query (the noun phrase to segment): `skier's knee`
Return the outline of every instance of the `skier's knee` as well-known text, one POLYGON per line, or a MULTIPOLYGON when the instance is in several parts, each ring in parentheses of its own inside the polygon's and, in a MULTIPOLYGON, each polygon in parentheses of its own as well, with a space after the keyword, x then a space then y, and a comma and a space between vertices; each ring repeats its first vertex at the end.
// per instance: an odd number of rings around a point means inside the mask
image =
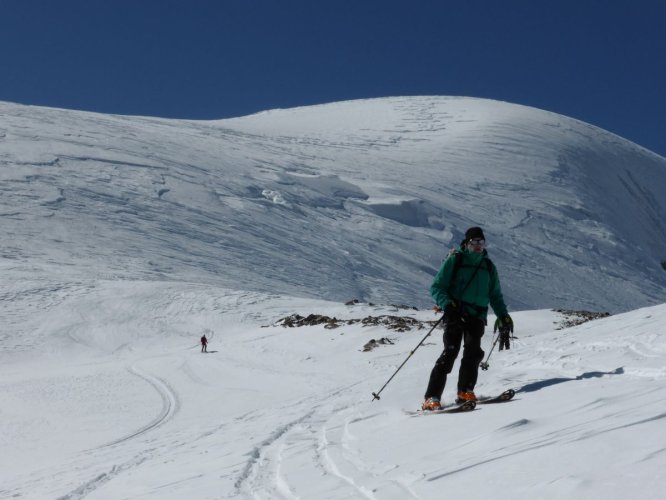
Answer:
POLYGON ((436 363, 435 363, 437 367, 441 369, 446 373, 451 373, 455 360, 457 356, 457 351, 452 352, 450 351, 444 351, 441 356, 437 359, 436 363))

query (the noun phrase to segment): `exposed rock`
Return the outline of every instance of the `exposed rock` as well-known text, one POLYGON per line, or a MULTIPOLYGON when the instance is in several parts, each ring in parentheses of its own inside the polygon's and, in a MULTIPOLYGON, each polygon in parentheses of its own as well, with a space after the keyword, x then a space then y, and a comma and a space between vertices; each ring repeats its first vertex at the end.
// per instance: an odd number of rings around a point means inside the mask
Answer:
POLYGON ((336 328, 340 325, 338 319, 321 315, 311 314, 306 317, 301 316, 297 314, 294 314, 278 320, 276 324, 285 327, 315 326, 314 325, 324 324, 325 328, 332 329, 336 328))
MULTIPOLYGON (((388 304, 388 307, 391 307, 396 309, 411 310, 418 311, 419 309, 417 307, 413 306, 406 305, 400 304, 388 304)), ((361 304, 365 304, 365 303, 357 299, 353 299, 345 303, 345 305, 349 306, 361 304)), ((372 303, 367 303, 367 305, 372 306, 376 305, 372 303)))
MULTIPOLYGON (((359 321, 365 326, 375 326, 382 325, 391 330, 395 330, 401 332, 410 331, 413 326, 419 329, 423 328, 422 322, 413 318, 396 316, 390 316, 384 315, 382 316, 367 316, 359 321)), ((360 320, 351 320, 350 325, 360 320)))
POLYGON ((395 308, 398 309, 412 310, 416 311, 420 310, 417 307, 399 304, 390 304, 390 306, 395 308))
POLYGON ((311 314, 306 317, 297 314, 293 314, 277 321, 275 324, 285 327, 291 327, 311 326, 324 324, 325 328, 330 329, 336 328, 343 325, 351 325, 360 323, 364 326, 383 326, 388 329, 400 332, 410 331, 412 328, 423 329, 425 326, 434 324, 434 322, 423 322, 410 317, 395 316, 391 315, 370 316, 360 319, 339 320, 339 319, 317 314, 311 314))
POLYGON ((599 312, 581 311, 560 309, 556 309, 555 311, 564 315, 565 317, 563 321, 557 329, 559 330, 579 325, 589 321, 610 316, 610 313, 606 312, 599 312))
POLYGON ((365 352, 370 351, 380 345, 384 345, 388 344, 393 345, 393 343, 390 339, 383 337, 382 338, 378 340, 372 339, 365 344, 362 350, 365 352))

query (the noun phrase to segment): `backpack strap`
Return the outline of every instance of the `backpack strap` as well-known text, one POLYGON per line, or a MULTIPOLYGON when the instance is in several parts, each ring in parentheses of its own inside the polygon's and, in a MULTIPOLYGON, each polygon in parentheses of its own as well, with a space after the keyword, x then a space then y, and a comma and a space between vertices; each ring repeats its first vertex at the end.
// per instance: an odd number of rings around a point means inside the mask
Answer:
MULTIPOLYGON (((454 267, 453 268, 450 281, 450 286, 448 292, 451 297, 451 290, 455 282, 456 277, 461 266, 462 266, 463 254, 461 251, 456 250, 454 253, 455 257, 454 267)), ((492 276, 494 265, 490 259, 485 255, 481 261, 485 261, 486 268, 489 274, 492 276)), ((476 267, 470 279, 462 290, 461 296, 471 283, 478 271, 481 266, 481 262, 476 267)))
POLYGON ((492 276, 494 268, 494 264, 487 256, 483 258, 486 262, 486 266, 489 274, 492 276))
POLYGON ((463 256, 462 252, 456 250, 454 253, 455 257, 454 266, 452 272, 450 282, 452 286, 457 276, 459 270, 462 265, 463 256))
MULTIPOLYGON (((455 282, 456 277, 459 269, 462 267, 463 253, 459 251, 455 251, 455 257, 454 268, 453 268, 450 281, 450 285, 448 291, 449 297, 452 297, 451 291, 455 282)), ((464 292, 469 286, 475 277, 480 267, 482 262, 479 262, 474 271, 472 275, 466 284, 461 291, 460 295, 464 294, 464 292)))

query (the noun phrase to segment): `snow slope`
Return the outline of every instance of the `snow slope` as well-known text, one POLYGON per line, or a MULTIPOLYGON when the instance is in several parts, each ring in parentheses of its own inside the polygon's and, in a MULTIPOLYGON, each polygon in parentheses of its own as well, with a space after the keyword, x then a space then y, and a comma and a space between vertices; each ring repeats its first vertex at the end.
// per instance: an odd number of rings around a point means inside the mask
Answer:
MULTIPOLYGON (((2 339, 0 358, 0 435, 2 439, 0 498, 131 499, 233 498, 280 499, 307 498, 430 499, 446 497, 532 499, 663 498, 666 455, 663 439, 666 393, 666 305, 647 308, 557 331, 561 316, 547 310, 513 313, 518 328, 512 350, 492 353, 489 371, 481 372, 477 393, 490 396, 512 386, 518 393, 514 402, 482 407, 471 414, 413 417, 407 413, 419 405, 431 367, 441 349, 440 330, 435 331, 374 403, 372 397, 428 331, 424 329, 400 333, 378 326, 364 327, 359 324, 329 330, 321 326, 290 328, 272 325, 287 314, 323 313, 343 319, 399 313, 431 322, 433 313, 364 305, 346 306, 318 301, 226 291, 215 287, 179 283, 114 281, 57 290, 61 300, 23 319, 33 334, 2 339), (362 346, 370 339, 389 338, 393 343, 363 353, 362 346), (209 354, 200 354, 196 339, 204 331, 210 337, 209 354)), ((54 292, 36 288, 3 305, 3 316, 26 309, 28 302, 48 302, 54 292)), ((444 392, 445 402, 451 402, 456 387, 453 381, 444 392)), ((488 333, 483 345, 488 353, 492 338, 488 333)))
POLYGON ((490 252, 500 271, 509 304, 515 309, 565 307, 616 312, 665 301, 666 274, 659 263, 666 259, 666 160, 612 134, 564 116, 502 102, 466 98, 414 97, 355 101, 263 113, 237 119, 203 122, 103 115, 0 103, 0 221, 7 238, 2 241, 2 270, 40 269, 47 277, 59 273, 80 278, 170 280, 210 283, 230 288, 345 301, 354 298, 377 302, 429 305, 427 289, 446 249, 457 244, 468 226, 480 224, 486 229, 490 252))
MULTIPOLYGON (((276 111, 231 120, 199 122, 102 115, 0 103, 0 375, 0 498, 44 499, 220 499, 427 499, 451 497, 531 499, 663 498, 666 337, 664 208, 665 160, 618 137, 569 118, 511 104, 472 99, 431 97, 382 99, 276 111), (394 314, 434 322, 427 289, 444 253, 471 224, 483 224, 517 326, 512 350, 492 353, 489 371, 481 373, 476 393, 489 396, 510 387, 518 391, 515 401, 462 415, 410 416, 420 403, 432 364, 441 351, 441 330, 429 337, 374 403, 372 397, 427 333, 428 327, 398 333, 382 325, 285 328, 276 322, 287 315, 316 313, 347 320, 394 314), (558 331, 564 317, 550 308, 598 309, 624 313, 558 331), (210 338, 209 354, 200 354, 198 340, 203 332, 210 338), (364 353, 366 342, 383 338, 391 342, 364 353), (346 306, 351 297, 376 302, 346 306), (384 304, 424 305, 420 311, 384 304)), ((454 396, 455 374, 443 395, 448 404, 454 396)), ((493 335, 488 331, 482 347, 489 353, 493 335)))

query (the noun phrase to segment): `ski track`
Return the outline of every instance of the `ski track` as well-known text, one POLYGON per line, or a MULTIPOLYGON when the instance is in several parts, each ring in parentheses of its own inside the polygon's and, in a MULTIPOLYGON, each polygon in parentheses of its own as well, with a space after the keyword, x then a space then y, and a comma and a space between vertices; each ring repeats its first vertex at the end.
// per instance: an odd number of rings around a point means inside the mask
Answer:
POLYGON ((402 477, 391 477, 390 471, 398 468, 398 464, 373 464, 364 460, 355 444, 358 440, 351 430, 351 425, 366 419, 361 417, 350 407, 338 412, 325 422, 319 430, 317 449, 318 460, 323 468, 330 474, 336 477, 352 489, 346 493, 355 498, 365 498, 373 500, 384 498, 420 498, 409 486, 402 477))
MULTIPOLYGON (((245 492, 251 492, 255 490, 251 485, 256 482, 255 478, 260 477, 259 467, 263 467, 267 459, 268 450, 275 445, 275 443, 289 433, 292 428, 305 421, 315 412, 313 411, 279 427, 266 439, 252 449, 249 454, 250 458, 247 462, 243 470, 234 485, 235 488, 238 493, 245 492)), ((260 485, 267 489, 271 489, 271 485, 265 483, 260 485)))
POLYGON ((147 450, 138 456, 120 465, 114 465, 110 471, 100 474, 96 477, 80 486, 71 492, 58 498, 58 500, 80 500, 84 498, 94 491, 110 481, 119 475, 140 465, 145 461, 149 459, 153 450, 147 450))
MULTIPOLYGON (((180 406, 179 398, 174 390, 163 380, 144 371, 138 367, 138 362, 126 368, 130 373, 144 380, 154 388, 162 399, 162 408, 157 417, 134 432, 97 448, 99 450, 113 447, 127 443, 146 434, 151 431, 163 425, 173 418, 180 406)), ((110 481, 119 475, 140 465, 154 456, 154 448, 147 448, 132 458, 119 465, 115 465, 108 471, 100 474, 79 486, 69 493, 60 497, 59 500, 78 500, 84 498, 92 492, 110 481)), ((88 450, 92 452, 96 450, 88 450)))
POLYGON ((130 434, 102 446, 102 448, 114 446, 125 442, 140 436, 164 424, 173 417, 178 410, 180 405, 177 395, 173 389, 162 379, 149 375, 138 368, 137 363, 128 368, 129 372, 149 383, 161 397, 163 406, 161 411, 158 416, 149 423, 130 434))
POLYGON ((327 472, 335 476, 352 487, 355 492, 362 497, 371 500, 376 500, 375 495, 363 485, 359 485, 354 473, 357 472, 356 468, 346 460, 344 458, 344 445, 339 441, 335 441, 341 437, 335 433, 331 433, 332 427, 323 426, 320 431, 317 451, 321 462, 327 472))
POLYGON ((356 439, 350 425, 366 419, 355 415, 352 407, 345 406, 332 411, 320 403, 309 413, 284 425, 250 452, 250 459, 235 485, 237 494, 244 494, 258 500, 281 498, 290 500, 311 497, 322 491, 336 491, 335 498, 360 498, 375 500, 385 497, 420 499, 403 478, 387 478, 386 474, 398 465, 385 465, 378 469, 372 464, 366 463, 355 446, 356 439), (304 478, 321 477, 317 482, 328 487, 317 492, 307 491, 311 487, 304 478))
MULTIPOLYGON (((334 407, 337 398, 359 382, 336 389, 327 397, 313 403, 309 398, 299 401, 287 408, 278 409, 279 412, 294 411, 298 413, 309 407, 302 415, 280 426, 271 434, 248 452, 249 458, 234 485, 237 494, 261 500, 307 498, 315 493, 303 490, 310 487, 302 477, 325 476, 321 481, 333 481, 334 485, 325 491, 336 491, 336 497, 377 499, 372 490, 378 482, 385 484, 385 480, 373 473, 372 468, 364 463, 352 445, 354 439, 349 427, 351 423, 358 421, 357 417, 348 416, 352 408, 345 404, 338 408, 334 407)), ((399 488, 401 498, 418 498, 409 488, 398 481, 389 481, 390 485, 399 488)), ((262 418, 272 416, 266 413, 262 418)))

